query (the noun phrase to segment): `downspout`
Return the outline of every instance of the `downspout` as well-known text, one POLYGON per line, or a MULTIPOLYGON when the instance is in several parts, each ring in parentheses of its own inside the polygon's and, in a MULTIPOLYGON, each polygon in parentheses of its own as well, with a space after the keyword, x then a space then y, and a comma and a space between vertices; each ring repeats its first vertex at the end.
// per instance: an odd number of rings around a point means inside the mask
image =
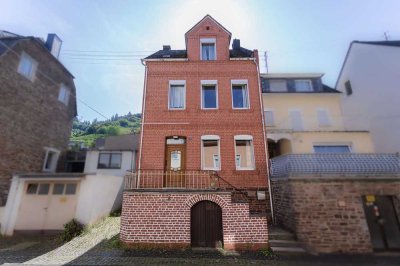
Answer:
POLYGON ((264 110, 262 98, 262 92, 260 82, 260 77, 259 66, 257 62, 256 58, 254 58, 253 61, 255 63, 257 72, 258 80, 259 97, 261 110, 262 123, 263 133, 264 147, 266 160, 267 170, 268 189, 269 191, 270 205, 271 211, 272 221, 274 221, 274 212, 272 196, 271 185, 269 174, 269 166, 268 153, 266 137, 264 113, 264 110))
POLYGON ((142 157, 143 137, 144 130, 145 114, 146 101, 147 83, 147 78, 148 66, 145 64, 143 59, 142 58, 141 62, 145 67, 145 76, 144 80, 143 97, 142 104, 143 102, 142 109, 142 118, 141 125, 140 140, 139 155, 137 180, 136 181, 136 187, 137 189, 140 183, 140 179, 141 161, 142 157))

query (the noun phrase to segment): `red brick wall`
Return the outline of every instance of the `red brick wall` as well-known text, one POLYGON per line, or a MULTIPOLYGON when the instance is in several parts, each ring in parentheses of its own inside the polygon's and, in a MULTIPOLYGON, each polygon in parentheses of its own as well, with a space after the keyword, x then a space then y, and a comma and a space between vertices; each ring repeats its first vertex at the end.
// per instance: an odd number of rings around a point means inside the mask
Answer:
POLYGON ((384 179, 376 179, 368 178, 355 180, 350 177, 345 179, 329 178, 302 177, 294 179, 276 179, 272 181, 272 185, 275 218, 278 223, 294 231, 299 239, 309 250, 324 253, 363 253, 372 252, 372 248, 370 236, 362 203, 362 195, 388 195, 400 197, 400 181, 392 178, 384 179), (339 201, 344 202, 344 206, 339 206, 339 201))
POLYGON ((203 200, 208 200, 216 203, 222 208, 223 230, 224 248, 229 249, 258 249, 267 246, 268 239, 267 232, 267 221, 265 217, 249 216, 249 208, 247 203, 231 203, 231 194, 226 192, 215 193, 163 192, 131 192, 125 191, 123 197, 123 205, 121 219, 121 240, 128 245, 159 247, 190 247, 190 211, 192 206, 196 203, 203 200))

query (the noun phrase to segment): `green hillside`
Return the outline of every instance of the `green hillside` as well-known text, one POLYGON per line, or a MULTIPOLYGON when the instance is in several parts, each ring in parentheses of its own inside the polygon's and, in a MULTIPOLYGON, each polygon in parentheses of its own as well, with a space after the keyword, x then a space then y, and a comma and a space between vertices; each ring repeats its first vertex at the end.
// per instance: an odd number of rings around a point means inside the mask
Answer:
POLYGON ((111 117, 111 119, 104 121, 97 121, 96 119, 91 122, 89 121, 81 121, 76 118, 73 123, 71 138, 72 141, 84 142, 87 147, 92 147, 96 139, 101 138, 108 136, 129 134, 134 133, 139 133, 140 130, 141 114, 134 114, 128 113, 127 115, 119 116, 117 114, 111 117))

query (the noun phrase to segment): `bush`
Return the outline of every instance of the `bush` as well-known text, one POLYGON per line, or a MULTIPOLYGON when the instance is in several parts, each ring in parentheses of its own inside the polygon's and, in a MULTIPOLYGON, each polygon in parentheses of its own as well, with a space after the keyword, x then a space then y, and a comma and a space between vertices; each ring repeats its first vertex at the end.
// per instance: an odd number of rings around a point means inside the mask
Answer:
POLYGON ((128 121, 125 119, 124 120, 120 120, 119 123, 120 126, 123 127, 128 127, 129 125, 128 121))
POLYGON ((119 128, 114 126, 110 126, 109 128, 108 126, 107 133, 109 135, 118 135, 120 133, 120 129, 119 128))
POLYGON ((67 242, 73 239, 73 238, 82 234, 84 227, 85 226, 73 218, 71 221, 64 225, 64 229, 61 235, 61 240, 65 242, 67 242))

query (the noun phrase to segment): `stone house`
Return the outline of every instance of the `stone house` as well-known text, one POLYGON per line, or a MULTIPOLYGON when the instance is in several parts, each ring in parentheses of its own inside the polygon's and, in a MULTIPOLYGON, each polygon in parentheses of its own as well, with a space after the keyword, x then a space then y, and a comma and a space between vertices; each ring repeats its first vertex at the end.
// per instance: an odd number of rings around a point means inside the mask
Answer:
POLYGON ((143 104, 143 116, 138 164, 138 171, 126 177, 121 220, 121 240, 128 245, 172 247, 215 247, 222 246, 227 249, 255 249, 267 246, 267 217, 270 213, 269 190, 267 175, 267 163, 266 142, 263 124, 263 114, 257 50, 252 51, 241 47, 239 40, 234 40, 230 49, 231 33, 208 14, 185 34, 186 50, 173 50, 168 46, 144 59, 145 71, 145 80, 143 104))
POLYGON ((58 158, 61 152, 66 150, 70 136, 73 118, 77 115, 77 109, 75 95, 74 77, 57 58, 61 47, 61 40, 54 34, 49 34, 46 42, 39 38, 22 36, 0 30, 0 128, 0 206, 5 206, 12 176, 16 172, 53 172, 57 169, 58 158))

